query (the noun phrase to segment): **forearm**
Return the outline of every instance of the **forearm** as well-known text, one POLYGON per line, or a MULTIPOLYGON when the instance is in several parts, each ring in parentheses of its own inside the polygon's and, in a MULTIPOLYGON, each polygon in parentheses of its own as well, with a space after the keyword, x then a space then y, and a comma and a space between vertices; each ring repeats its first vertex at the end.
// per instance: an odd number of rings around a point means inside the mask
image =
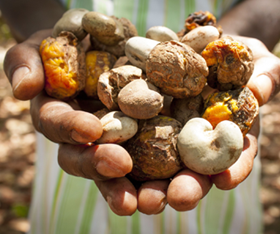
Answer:
POLYGON ((61 17, 65 10, 61 4, 57 1, 53 0, 12 0, 8 1, 4 0, 0 2, 0 9, 3 17, 6 22, 10 28, 12 34, 17 41, 20 42, 24 40, 32 34, 37 31, 43 29, 52 28, 59 18, 61 17))
POLYGON ((222 26, 223 30, 226 34, 231 34, 250 37, 256 38, 262 41, 266 45, 268 49, 272 50, 275 45, 280 39, 280 12, 279 14, 280 6, 280 0, 246 0, 235 7, 221 18, 218 24, 222 26))

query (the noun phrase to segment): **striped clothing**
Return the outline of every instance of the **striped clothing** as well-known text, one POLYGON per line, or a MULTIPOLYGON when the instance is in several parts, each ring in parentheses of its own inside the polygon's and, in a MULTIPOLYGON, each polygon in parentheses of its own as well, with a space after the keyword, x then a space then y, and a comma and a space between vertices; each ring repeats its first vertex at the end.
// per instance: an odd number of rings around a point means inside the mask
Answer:
MULTIPOLYGON (((45 139, 42 135, 38 134, 36 177, 34 183, 33 198, 30 212, 31 234, 178 234, 259 234, 262 230, 262 224, 261 207, 259 199, 260 163, 258 158, 256 158, 253 171, 247 179, 234 190, 226 191, 217 190, 214 185, 207 196, 201 200, 197 208, 187 212, 177 212, 168 206, 161 214, 148 216, 137 211, 134 215, 125 217, 116 216, 110 209, 93 181, 68 175, 59 168, 57 161, 57 145, 45 139)), ((229 0, 122 0, 63 0, 65 5, 71 8, 83 8, 130 19, 137 27, 139 35, 145 35, 145 31, 150 27, 156 25, 165 25, 172 29, 176 32, 183 28, 184 20, 190 13, 200 10, 209 10, 218 16, 233 5, 233 1, 229 0)))
POLYGON ((152 26, 164 25, 177 32, 181 30, 184 26, 184 21, 190 13, 200 10, 204 11, 207 10, 213 13, 218 18, 240 0, 59 0, 68 8, 84 8, 97 11, 109 15, 114 15, 117 17, 124 17, 128 19, 137 27, 138 33, 140 36, 144 36, 146 31, 152 26))

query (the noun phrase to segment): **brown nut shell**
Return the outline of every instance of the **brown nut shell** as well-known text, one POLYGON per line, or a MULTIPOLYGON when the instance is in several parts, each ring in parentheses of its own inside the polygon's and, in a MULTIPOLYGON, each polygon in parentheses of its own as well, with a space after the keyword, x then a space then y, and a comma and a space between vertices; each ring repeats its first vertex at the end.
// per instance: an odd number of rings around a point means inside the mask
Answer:
POLYGON ((196 96, 200 94, 206 83, 206 77, 208 74, 208 68, 204 59, 190 47, 182 43, 175 41, 170 41, 166 42, 162 42, 155 46, 153 50, 149 54, 146 65, 146 72, 148 81, 160 88, 162 93, 178 98, 184 98, 196 96))
POLYGON ((128 60, 127 56, 122 56, 118 58, 113 67, 114 68, 120 67, 126 65, 133 65, 129 62, 129 58, 128 60))
POLYGON ((94 112, 93 111, 93 115, 94 115, 99 119, 100 119, 104 116, 110 112, 107 108, 103 108, 101 109, 94 112))
POLYGON ((144 120, 139 127, 138 133, 126 143, 125 147, 132 158, 133 162, 133 169, 129 176, 136 180, 141 181, 170 178, 179 171, 183 167, 179 157, 178 152, 176 147, 178 135, 181 129, 181 124, 176 120, 172 118, 163 116, 157 116, 148 120, 144 120))
POLYGON ((98 40, 101 43, 105 45, 112 46, 117 45, 120 41, 124 40, 124 31, 123 26, 120 22, 109 16, 96 12, 92 11, 85 14, 82 19, 82 25, 85 31, 86 31, 92 36, 98 40))
POLYGON ((208 44, 201 54, 207 63, 207 65, 209 68, 209 75, 207 78, 207 82, 210 87, 223 91, 240 88, 245 85, 246 85, 253 72, 254 67, 252 50, 240 41, 235 40, 230 37, 224 37, 208 44))
POLYGON ((229 120, 233 122, 238 125, 240 129, 244 136, 245 136, 252 126, 259 113, 259 107, 258 102, 251 90, 247 87, 223 92, 216 92, 210 95, 205 102, 204 111, 202 117, 209 121, 214 129, 218 123, 224 120, 229 120))
POLYGON ((53 29, 52 34, 53 37, 57 37, 63 31, 71 32, 72 33, 76 36, 79 41, 81 41, 87 36, 87 32, 83 29, 82 24, 82 19, 85 14, 90 11, 85 9, 79 8, 75 9, 71 9, 65 12, 62 17, 58 20, 53 29))
POLYGON ((118 105, 122 112, 131 117, 137 119, 148 119, 153 117, 157 115, 162 110, 164 98, 161 94, 154 90, 157 88, 150 84, 143 79, 139 79, 132 81, 120 90, 118 97, 118 105))
POLYGON ((110 70, 110 71, 102 73, 99 78, 97 86, 97 93, 100 100, 109 110, 117 110, 119 109, 118 104, 118 95, 121 89, 126 85, 133 80, 138 79, 144 78, 145 77, 141 69, 131 65, 125 65, 110 70))
POLYGON ((138 33, 135 26, 127 19, 125 18, 119 18, 112 16, 111 17, 116 21, 117 21, 122 24, 124 33, 124 39, 119 42, 118 44, 111 46, 103 44, 97 40, 97 39, 92 36, 90 38, 91 44, 93 49, 96 50, 102 51, 106 51, 114 55, 118 58, 125 55, 125 47, 126 41, 130 38, 138 35, 138 33))
POLYGON ((204 101, 202 95, 197 95, 199 96, 189 98, 181 99, 173 99, 172 103, 171 104, 171 116, 180 122, 184 125, 191 119, 196 117, 200 117, 202 113, 204 106, 204 101))

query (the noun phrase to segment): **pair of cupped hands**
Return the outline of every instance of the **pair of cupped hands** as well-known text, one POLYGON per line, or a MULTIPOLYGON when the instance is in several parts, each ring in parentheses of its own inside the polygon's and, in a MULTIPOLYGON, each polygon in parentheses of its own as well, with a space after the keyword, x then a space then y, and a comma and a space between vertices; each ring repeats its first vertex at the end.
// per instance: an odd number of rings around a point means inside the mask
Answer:
MULTIPOLYGON (((225 171, 219 174, 211 176, 202 175, 187 169, 183 169, 170 180, 163 180, 144 182, 139 186, 134 185, 125 175, 132 170, 132 161, 130 156, 121 146, 114 144, 91 145, 86 143, 95 141, 102 133, 102 127, 98 119, 91 113, 84 110, 80 102, 75 101, 65 102, 54 99, 46 95, 44 91, 44 71, 39 52, 40 42, 51 34, 50 29, 37 32, 25 41, 14 46, 7 52, 4 63, 4 68, 13 90, 14 96, 21 100, 31 100, 31 115, 35 129, 54 142, 59 143, 58 160, 59 164, 64 171, 72 175, 94 180, 97 186, 113 212, 119 215, 132 215, 137 209, 146 214, 157 214, 163 211, 167 203, 177 211, 186 211, 195 208, 199 202, 209 191, 213 185, 222 190, 227 190, 235 188, 250 174, 258 148, 259 121, 256 122, 251 130, 245 137, 243 151, 238 161, 225 171)), ((250 47, 253 52, 255 67, 254 72, 247 86, 253 91, 261 106, 268 102, 280 89, 280 59, 270 53, 263 43, 256 39, 241 37, 237 37, 250 47)))

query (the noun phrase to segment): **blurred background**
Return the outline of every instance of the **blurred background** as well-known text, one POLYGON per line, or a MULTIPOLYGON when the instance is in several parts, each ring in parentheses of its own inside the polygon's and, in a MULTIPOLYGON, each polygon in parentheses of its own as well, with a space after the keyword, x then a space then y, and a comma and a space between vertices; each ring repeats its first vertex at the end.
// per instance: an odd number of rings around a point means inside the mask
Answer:
MULTIPOLYGON (((35 146, 36 140, 29 112, 29 102, 16 100, 12 95, 10 85, 3 70, 3 61, 6 51, 15 43, 10 34, 9 29, 1 17, 0 11, 0 234, 23 234, 28 230, 29 224, 27 219, 29 207, 31 199, 32 184, 34 176, 35 150, 35 146)), ((261 187, 260 195, 263 205, 264 213, 263 220, 265 227, 264 234, 280 234, 280 93, 269 103, 262 108, 262 117, 263 134, 261 140, 261 158, 262 164, 261 187)), ((274 49, 274 54, 280 57, 280 42, 274 49)))

